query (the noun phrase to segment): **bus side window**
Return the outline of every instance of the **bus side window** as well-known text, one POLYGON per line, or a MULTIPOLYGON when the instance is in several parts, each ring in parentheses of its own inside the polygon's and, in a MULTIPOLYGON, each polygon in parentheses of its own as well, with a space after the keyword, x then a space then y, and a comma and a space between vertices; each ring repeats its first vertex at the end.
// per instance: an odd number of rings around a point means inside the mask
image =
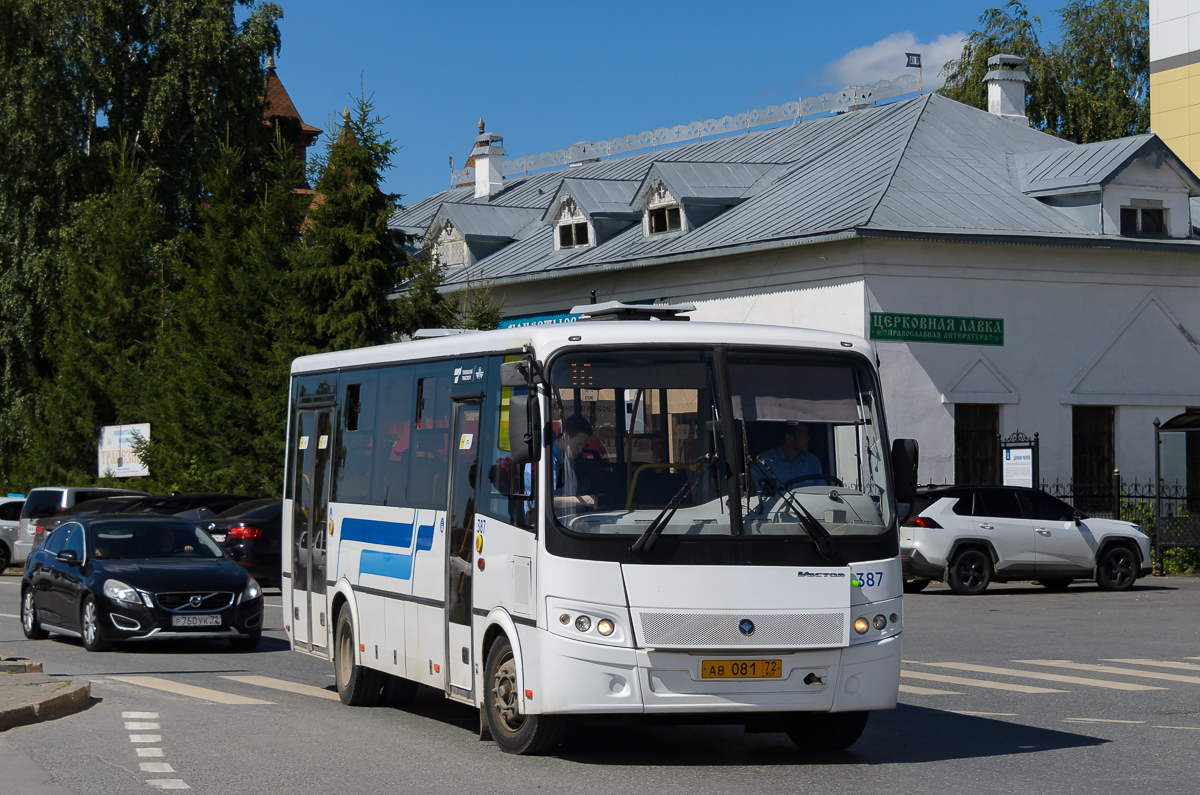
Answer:
POLYGON ((501 387, 500 372, 503 360, 521 358, 495 356, 489 360, 480 454, 480 468, 488 475, 479 483, 478 498, 479 511, 487 516, 530 530, 533 526, 526 514, 531 504, 525 495, 523 470, 513 466, 508 437, 508 403, 513 394, 526 394, 527 388, 501 387))
POLYGON ((339 441, 335 463, 337 475, 334 484, 333 500, 340 502, 369 504, 377 501, 371 499, 372 464, 375 450, 375 406, 377 390, 377 374, 373 372, 353 374, 354 383, 345 383, 339 405, 340 420, 339 441))
POLYGON ((405 505, 409 491, 408 479, 412 456, 411 445, 414 421, 414 375, 412 366, 397 366, 385 370, 380 375, 374 434, 374 444, 377 452, 373 460, 372 489, 372 503, 394 506, 405 505))
POLYGON ((408 504, 413 507, 445 510, 447 506, 448 448, 452 409, 450 394, 452 379, 445 371, 453 368, 452 363, 444 362, 417 367, 416 409, 411 415, 416 426, 412 432, 412 449, 409 467, 408 504))

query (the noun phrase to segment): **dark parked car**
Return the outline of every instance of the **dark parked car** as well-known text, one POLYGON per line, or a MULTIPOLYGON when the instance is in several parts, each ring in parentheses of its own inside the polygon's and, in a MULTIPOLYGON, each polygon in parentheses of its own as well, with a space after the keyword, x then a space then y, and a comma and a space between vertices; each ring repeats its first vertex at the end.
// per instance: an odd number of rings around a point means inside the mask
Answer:
POLYGON ((235 507, 218 516, 205 526, 214 539, 228 550, 241 549, 244 555, 239 563, 263 585, 281 586, 282 516, 282 500, 271 498, 250 501, 235 507))
POLYGON ((168 495, 151 495, 120 510, 121 513, 148 513, 177 516, 199 522, 206 521, 231 508, 253 499, 249 496, 224 493, 176 493, 168 495))
POLYGON ((28 558, 21 586, 21 616, 24 633, 30 639, 43 639, 51 632, 81 638, 87 651, 101 651, 113 642, 159 638, 227 638, 235 649, 250 650, 260 643, 263 621, 262 588, 207 533, 188 520, 170 517, 126 515, 101 515, 75 518, 58 526, 28 558))

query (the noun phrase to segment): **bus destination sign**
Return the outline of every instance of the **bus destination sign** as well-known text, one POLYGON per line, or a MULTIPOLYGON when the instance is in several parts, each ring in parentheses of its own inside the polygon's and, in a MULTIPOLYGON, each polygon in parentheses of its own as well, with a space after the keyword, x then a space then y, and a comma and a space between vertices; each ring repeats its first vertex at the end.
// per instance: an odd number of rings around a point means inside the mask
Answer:
POLYGON ((999 346, 1004 346, 1004 320, 999 318, 959 317, 934 315, 871 312, 870 340, 999 346))

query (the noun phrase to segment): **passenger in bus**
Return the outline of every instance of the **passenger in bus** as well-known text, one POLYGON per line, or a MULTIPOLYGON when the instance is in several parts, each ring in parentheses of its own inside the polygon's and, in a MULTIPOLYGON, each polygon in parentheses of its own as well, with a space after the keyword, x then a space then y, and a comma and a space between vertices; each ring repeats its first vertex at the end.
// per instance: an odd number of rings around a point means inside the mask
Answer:
MULTIPOLYGON (((558 515, 597 511, 598 501, 596 495, 584 494, 578 470, 580 458, 593 433, 592 425, 587 419, 577 413, 564 419, 555 443, 551 446, 554 507, 558 515)), ((526 464, 524 477, 526 493, 532 493, 532 468, 526 464)))
MULTIPOLYGON (((753 470, 756 487, 761 488, 760 484, 763 479, 772 482, 777 477, 781 486, 798 479, 803 484, 804 476, 824 474, 820 460, 809 451, 810 435, 806 423, 790 422, 785 426, 780 444, 760 454, 760 458, 765 462, 770 474, 760 465, 756 463, 753 470)), ((819 483, 823 480, 818 477, 809 478, 809 483, 819 483)))

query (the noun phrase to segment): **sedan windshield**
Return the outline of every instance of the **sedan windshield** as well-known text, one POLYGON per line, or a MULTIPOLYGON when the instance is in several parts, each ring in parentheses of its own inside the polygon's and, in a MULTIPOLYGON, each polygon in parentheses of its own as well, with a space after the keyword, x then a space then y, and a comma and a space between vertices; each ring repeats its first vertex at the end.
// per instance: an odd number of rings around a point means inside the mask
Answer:
POLYGON ((888 529, 892 516, 876 383, 871 368, 857 357, 732 350, 725 352, 672 350, 605 353, 590 351, 558 357, 552 366, 554 441, 547 461, 554 514, 562 527, 581 534, 717 536, 805 536, 824 544, 825 537, 879 535, 888 529))
POLYGON ((194 525, 177 521, 163 523, 108 521, 91 525, 90 534, 93 554, 96 559, 134 559, 165 558, 210 559, 225 557, 222 549, 203 531, 194 525))

